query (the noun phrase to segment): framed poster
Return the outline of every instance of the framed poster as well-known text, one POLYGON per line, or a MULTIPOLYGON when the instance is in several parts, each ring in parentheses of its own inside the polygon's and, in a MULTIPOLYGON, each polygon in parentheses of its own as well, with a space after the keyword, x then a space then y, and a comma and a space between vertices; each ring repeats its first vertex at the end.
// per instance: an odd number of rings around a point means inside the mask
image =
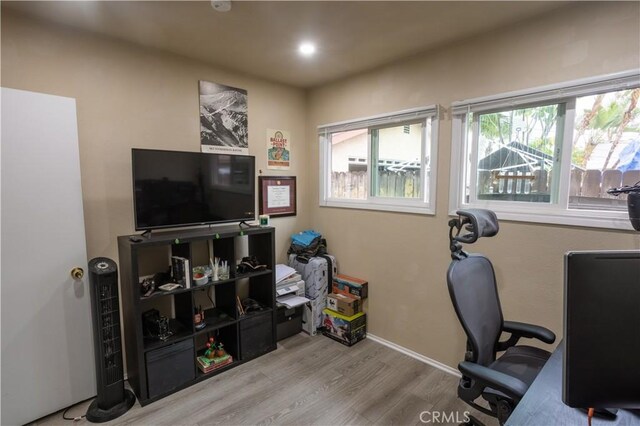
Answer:
POLYGON ((290 132, 285 130, 267 129, 267 169, 286 170, 290 170, 290 132))
POLYGON ((259 176, 259 215, 267 214, 274 217, 295 216, 297 213, 296 196, 296 176, 259 176))
POLYGON ((199 81, 200 119, 201 151, 209 153, 235 154, 248 155, 247 91, 245 90, 205 81, 199 81))

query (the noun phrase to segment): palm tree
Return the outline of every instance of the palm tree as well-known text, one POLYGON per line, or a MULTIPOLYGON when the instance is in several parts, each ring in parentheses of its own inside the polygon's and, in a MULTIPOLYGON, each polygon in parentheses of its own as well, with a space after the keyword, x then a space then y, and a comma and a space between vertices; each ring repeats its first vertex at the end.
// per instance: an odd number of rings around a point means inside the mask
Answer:
POLYGON ((603 94, 596 96, 592 108, 586 110, 576 129, 574 141, 574 147, 578 139, 588 133, 581 164, 586 166, 596 146, 601 143, 612 143, 604 164, 603 170, 607 168, 614 151, 621 140, 624 132, 629 130, 628 126, 639 112, 636 108, 640 93, 640 89, 634 89, 610 93, 612 100, 604 106, 608 94, 603 94))
POLYGON ((509 136, 511 125, 509 122, 505 123, 507 117, 505 117, 502 112, 498 113, 485 114, 480 116, 480 124, 481 134, 492 141, 499 139, 500 143, 505 144, 504 139, 509 136))
POLYGON ((584 133, 590 126, 596 115, 602 106, 602 102, 604 98, 605 94, 600 94, 595 97, 593 105, 589 110, 586 110, 582 119, 576 127, 576 131, 574 135, 574 147, 576 143, 584 133))

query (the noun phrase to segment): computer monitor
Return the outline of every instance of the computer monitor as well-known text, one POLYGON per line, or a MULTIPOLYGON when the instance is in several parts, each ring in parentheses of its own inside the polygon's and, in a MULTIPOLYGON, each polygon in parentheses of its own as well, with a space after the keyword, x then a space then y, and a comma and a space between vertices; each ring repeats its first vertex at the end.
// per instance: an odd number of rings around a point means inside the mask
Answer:
POLYGON ((579 408, 640 408, 640 250, 634 251, 594 251, 570 252, 565 255, 564 335, 565 345, 564 355, 563 402, 569 406, 579 408))

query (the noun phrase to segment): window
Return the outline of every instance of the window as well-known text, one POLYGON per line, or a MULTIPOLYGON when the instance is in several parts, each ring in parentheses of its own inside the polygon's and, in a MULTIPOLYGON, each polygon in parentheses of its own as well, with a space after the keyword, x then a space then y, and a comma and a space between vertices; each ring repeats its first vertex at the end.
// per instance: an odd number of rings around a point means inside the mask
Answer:
POLYGON ((488 208, 497 212, 499 216, 506 219, 627 229, 626 196, 615 197, 606 193, 607 189, 640 182, 640 75, 637 71, 489 97, 453 103, 453 143, 452 148, 450 214, 461 208, 488 208))
POLYGON ((557 138, 559 104, 515 109, 497 112, 476 114, 478 156, 476 168, 475 200, 500 200, 523 201, 538 203, 550 203, 550 183, 557 180, 558 169, 554 165, 554 155, 557 138))
POLYGON ((437 129, 437 109, 435 106, 404 111, 382 116, 319 126, 319 136, 321 151, 321 172, 320 205, 327 206, 424 213, 434 213, 436 143, 433 143, 437 129))

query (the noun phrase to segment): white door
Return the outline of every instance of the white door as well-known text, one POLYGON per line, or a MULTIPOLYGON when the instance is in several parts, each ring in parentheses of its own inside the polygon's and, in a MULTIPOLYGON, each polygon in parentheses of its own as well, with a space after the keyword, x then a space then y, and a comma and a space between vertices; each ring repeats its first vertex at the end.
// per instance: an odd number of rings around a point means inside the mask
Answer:
POLYGON ((87 259, 81 188, 75 99, 2 88, 1 99, 1 391, 1 425, 23 424, 95 395, 96 387, 90 295, 87 275, 80 281, 74 281, 69 272, 76 265, 86 270, 87 259))

